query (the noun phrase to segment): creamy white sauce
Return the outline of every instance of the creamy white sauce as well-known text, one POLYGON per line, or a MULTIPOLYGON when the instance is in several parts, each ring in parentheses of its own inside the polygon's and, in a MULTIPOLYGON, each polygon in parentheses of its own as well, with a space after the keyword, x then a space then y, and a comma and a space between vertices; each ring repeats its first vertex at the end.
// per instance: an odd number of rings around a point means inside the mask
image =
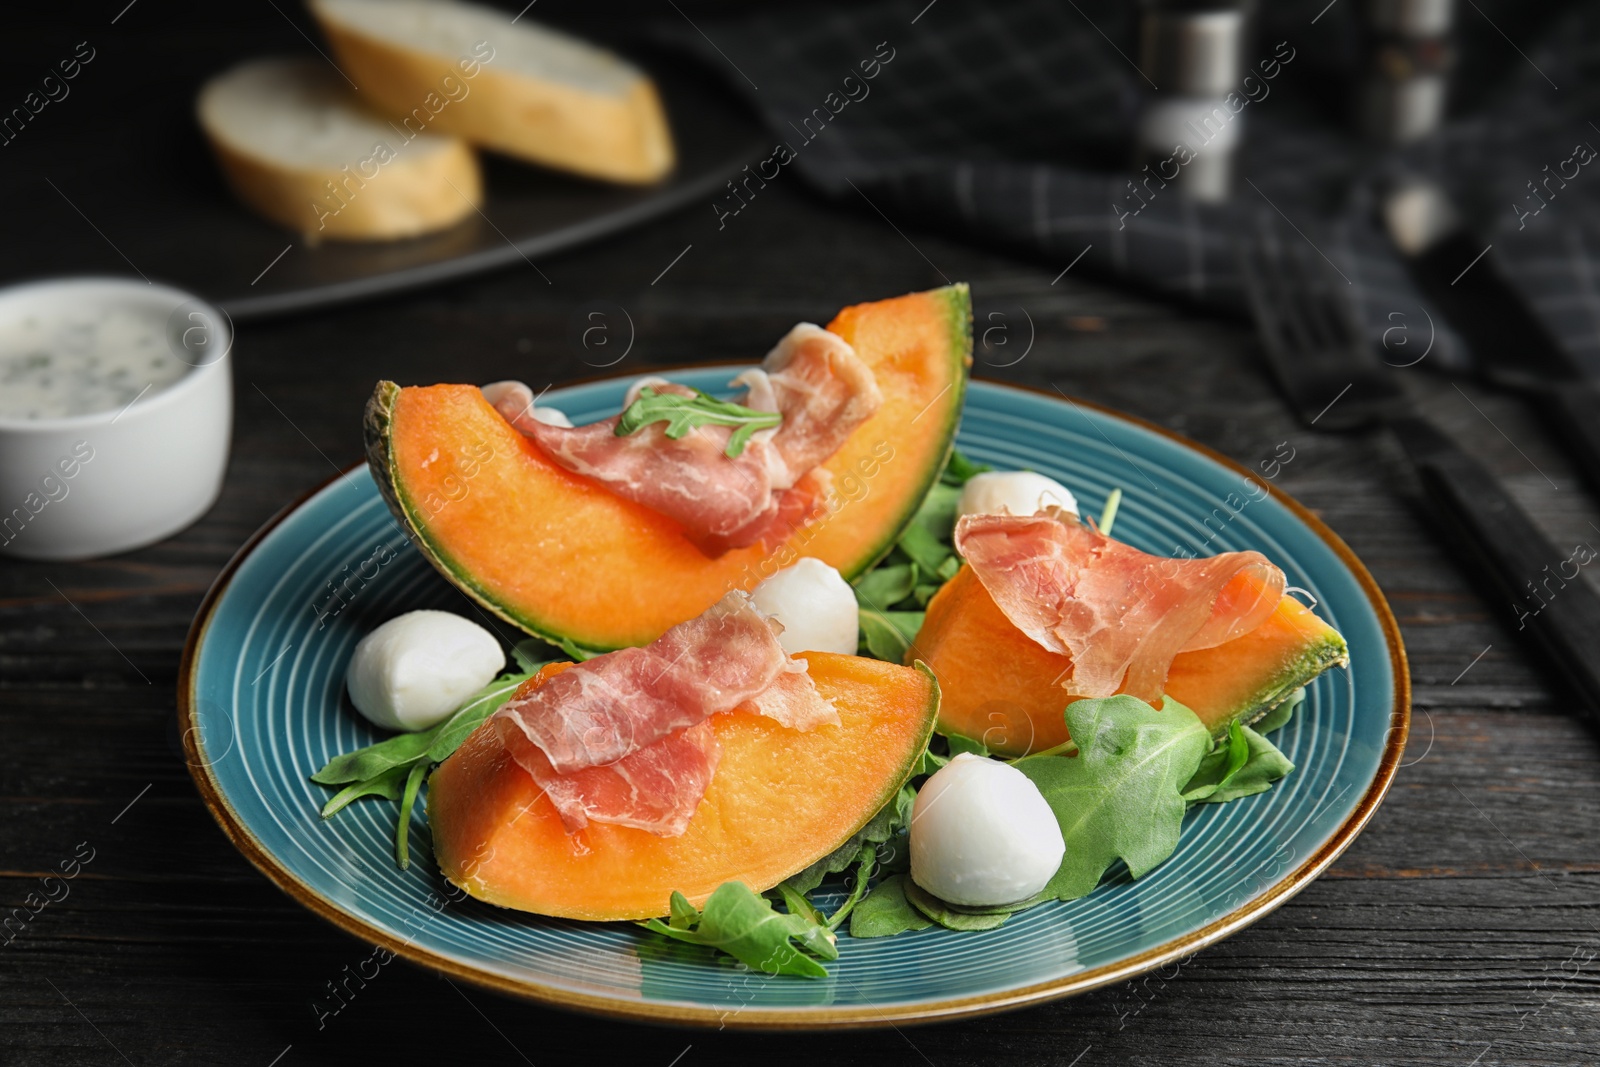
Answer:
POLYGON ((144 394, 146 398, 180 379, 191 367, 173 353, 168 343, 165 318, 151 309, 101 307, 72 310, 57 308, 26 312, 0 319, 0 418, 41 419, 84 415, 120 409, 144 394))

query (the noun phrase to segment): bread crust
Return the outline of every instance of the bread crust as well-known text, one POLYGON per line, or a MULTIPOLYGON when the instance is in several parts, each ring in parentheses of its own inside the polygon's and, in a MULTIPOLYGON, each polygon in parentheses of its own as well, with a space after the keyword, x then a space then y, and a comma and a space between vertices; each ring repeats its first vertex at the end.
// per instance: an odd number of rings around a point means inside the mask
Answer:
POLYGON ((302 234, 310 243, 322 239, 376 241, 413 237, 448 228, 475 212, 482 203, 482 176, 472 149, 461 141, 445 141, 409 155, 405 145, 370 178, 346 171, 290 167, 262 157, 208 125, 202 115, 201 123, 229 185, 240 200, 270 220, 302 234), (341 191, 337 197, 328 183, 341 191))
POLYGON ((332 18, 320 3, 310 5, 342 69, 360 88, 362 96, 403 118, 419 107, 429 118, 428 131, 455 135, 486 148, 546 166, 619 183, 649 184, 669 174, 675 162, 674 149, 664 110, 653 83, 641 77, 621 96, 588 92, 561 83, 519 74, 484 63, 469 81, 451 59, 378 39, 332 18), (441 85, 447 75, 470 86, 468 94, 430 115, 424 103, 430 95, 443 100, 441 85))

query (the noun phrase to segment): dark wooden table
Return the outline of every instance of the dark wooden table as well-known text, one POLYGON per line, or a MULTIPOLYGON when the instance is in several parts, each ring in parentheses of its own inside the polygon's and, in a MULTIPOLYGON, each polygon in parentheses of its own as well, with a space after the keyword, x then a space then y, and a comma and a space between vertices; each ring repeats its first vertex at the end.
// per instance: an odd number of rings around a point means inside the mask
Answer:
MULTIPOLYGON (((120 557, 82 564, 0 563, 0 908, 18 907, 62 861, 93 852, 66 898, 44 907, 0 953, 0 1062, 7 1064, 250 1064, 461 1062, 556 1064, 864 1063, 1253 1064, 1560 1064, 1600 1059, 1600 744, 1516 641, 1510 607, 1485 601, 1435 545, 1383 440, 1308 434, 1292 421, 1264 378, 1249 331, 1058 273, 1062 264, 1024 263, 911 230, 909 242, 876 215, 820 204, 790 180, 774 184, 724 232, 696 210, 579 252, 523 268, 442 289, 241 329, 236 349, 237 423, 225 492, 204 520, 166 543, 120 557), (1249 464, 1288 441, 1297 451, 1278 484, 1320 513, 1369 565, 1402 621, 1417 693, 1412 745, 1388 799, 1367 830, 1322 878, 1272 916, 1196 958, 1178 974, 1000 1017, 901 1031, 778 1036, 665 1030, 565 1014, 463 987, 398 961, 320 1028, 311 1005, 329 978, 370 951, 293 904, 231 848, 201 803, 182 760, 173 720, 177 662, 193 611, 232 552, 282 505, 360 456, 360 409, 375 379, 557 382, 596 373, 605 359, 571 344, 569 325, 588 300, 609 300, 629 310, 638 336, 621 370, 757 355, 797 319, 824 321, 840 305, 942 284, 941 274, 972 281, 980 315, 1006 313, 1010 347, 978 351, 977 374, 1064 390, 1156 420, 1249 464), (1012 366, 1026 341, 1020 307, 1037 327, 1031 350, 1012 366)), ((1425 408, 1504 477, 1560 544, 1600 539, 1598 513, 1533 417, 1515 402, 1468 386, 1424 375, 1413 383, 1425 408)))

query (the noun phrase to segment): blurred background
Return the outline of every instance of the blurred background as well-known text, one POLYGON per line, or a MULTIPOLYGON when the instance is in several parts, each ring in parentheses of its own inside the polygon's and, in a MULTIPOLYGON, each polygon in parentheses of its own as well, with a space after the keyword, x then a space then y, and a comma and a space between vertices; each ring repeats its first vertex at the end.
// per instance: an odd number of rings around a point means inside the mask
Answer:
POLYGON ((87 273, 167 282, 219 306, 233 328, 234 427, 220 495, 199 523, 143 549, 79 562, 0 561, 1 882, 12 906, 69 842, 92 838, 103 856, 0 970, 0 1061, 24 1063, 270 1063, 289 1046, 308 1063, 370 1055, 484 1056, 494 1062, 669 1061, 686 1045, 721 1059, 1065 1063, 1087 1042, 1108 1062, 1584 1063, 1600 1038, 1600 997, 1585 946, 1593 946, 1593 848, 1580 831, 1600 815, 1593 732, 1575 711, 1598 697, 1581 665, 1599 632, 1568 619, 1562 635, 1531 641, 1507 603, 1519 584, 1447 539, 1463 522, 1415 474, 1430 445, 1367 431, 1416 410, 1479 467, 1559 551, 1596 535, 1593 374, 1600 368, 1600 185, 1588 165, 1600 143, 1600 8, 1590 4, 1344 0, 1238 5, 1053 2, 863 4, 692 2, 498 4, 618 50, 656 81, 678 155, 671 174, 645 185, 606 184, 484 152, 482 208, 434 234, 382 242, 312 241, 239 203, 194 116, 199 86, 247 58, 327 51, 315 22, 299 4, 117 0, 19 9, 0 38, 0 284, 87 273), (1373 571, 1402 621, 1417 689, 1413 747, 1385 809, 1329 874, 1250 931, 1206 952, 1152 1000, 1123 987, 1020 1014, 924 1032, 782 1038, 676 1033, 585 1020, 487 996, 470 1005, 427 972, 398 969, 325 1032, 306 1008, 325 978, 368 952, 279 894, 227 844, 194 791, 174 727, 172 695, 189 622, 214 577, 265 520, 361 457, 360 412, 375 380, 551 383, 762 353, 796 320, 824 321, 843 305, 961 280, 974 284, 976 375, 1079 395, 1161 423, 1248 464, 1291 442, 1298 456, 1276 483, 1326 520, 1373 571), (1300 310, 1332 293, 1341 305, 1319 328, 1333 371, 1297 344, 1300 310))

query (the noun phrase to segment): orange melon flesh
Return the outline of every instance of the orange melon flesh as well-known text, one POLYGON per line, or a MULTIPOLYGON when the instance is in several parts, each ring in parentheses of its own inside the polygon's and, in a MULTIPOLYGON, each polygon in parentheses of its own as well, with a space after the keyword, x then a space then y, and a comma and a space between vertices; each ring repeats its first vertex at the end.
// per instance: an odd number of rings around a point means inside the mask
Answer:
POLYGON ((478 729, 430 778, 427 810, 441 873, 472 895, 495 905, 549 915, 589 920, 640 919, 667 914, 670 894, 678 889, 697 905, 724 881, 739 880, 762 892, 835 850, 877 813, 905 783, 931 735, 938 709, 938 688, 927 671, 863 658, 824 653, 805 654, 820 693, 834 701, 842 723, 796 732, 758 714, 736 711, 711 718, 723 753, 707 792, 683 836, 664 838, 636 828, 592 822, 576 835, 567 834, 556 811, 532 778, 512 760, 489 723, 478 729))
MULTIPOLYGON (((1041 648, 1008 620, 970 568, 964 567, 932 599, 911 653, 928 663, 942 689, 939 731, 985 741, 990 750, 1009 756, 1041 751, 1069 740, 1062 712, 1076 697, 1057 682, 1072 664, 1070 658, 1041 648)), ((1347 661, 1347 651, 1341 635, 1287 594, 1259 628, 1214 648, 1181 653, 1174 660, 1164 692, 1195 711, 1216 736, 1226 732, 1231 721, 1252 722, 1328 667, 1347 661)), ((1234 582, 1251 581, 1247 573, 1234 582)))
POLYGON ((534 443, 512 429, 470 384, 404 388, 381 382, 366 412, 369 464, 380 489, 426 555, 445 576, 493 613, 530 633, 602 650, 649 643, 671 626, 700 614, 732 588, 748 589, 802 555, 823 559, 851 579, 888 553, 947 460, 961 409, 970 354, 970 301, 964 284, 844 309, 830 325, 872 369, 884 398, 881 410, 857 429, 826 464, 840 503, 835 512, 799 529, 781 546, 752 546, 709 559, 687 539, 676 522, 552 464, 534 443))

